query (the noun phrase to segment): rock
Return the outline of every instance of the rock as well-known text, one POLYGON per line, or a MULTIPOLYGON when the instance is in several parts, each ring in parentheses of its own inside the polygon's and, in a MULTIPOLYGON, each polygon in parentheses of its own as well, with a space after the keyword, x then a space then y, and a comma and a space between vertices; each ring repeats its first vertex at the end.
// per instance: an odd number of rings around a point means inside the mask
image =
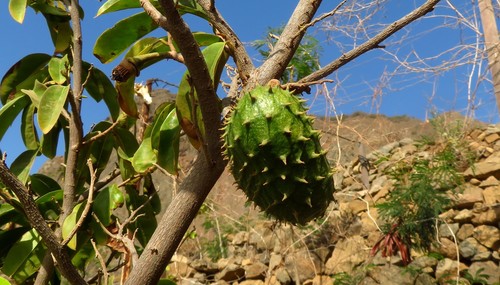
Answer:
POLYGON ((467 238, 472 236, 473 234, 474 226, 471 224, 463 224, 460 228, 456 235, 459 240, 464 240, 467 238))
POLYGON ((210 261, 198 259, 191 262, 190 265, 194 269, 199 272, 205 273, 208 275, 212 275, 220 271, 219 270, 218 265, 210 261))
POLYGON ((378 219, 378 213, 377 208, 374 208, 370 207, 370 215, 369 217, 368 212, 365 212, 361 213, 360 219, 362 227, 362 233, 370 233, 378 230, 376 223, 378 219))
MULTIPOLYGON (((177 284, 182 285, 202 285, 205 283, 202 283, 199 281, 193 278, 182 278, 180 282, 180 283, 177 284)), ((222 285, 221 283, 220 285, 222 285)))
POLYGON ((437 283, 436 279, 435 279, 428 274, 424 273, 420 274, 419 274, 415 280, 415 285, 428 285, 437 284, 437 283))
POLYGON ((274 253, 272 253, 269 260, 269 270, 273 270, 279 266, 282 262, 282 255, 274 253))
POLYGON ((222 271, 215 274, 215 278, 218 280, 223 280, 228 282, 240 280, 244 278, 245 276, 245 270, 237 264, 232 263, 228 265, 222 270, 222 271))
POLYGON ((484 141, 488 143, 489 144, 493 143, 499 139, 500 139, 500 135, 497 133, 493 133, 488 135, 484 138, 484 141))
POLYGON ((249 238, 249 233, 244 231, 243 231, 236 233, 233 238, 232 243, 234 245, 235 245, 239 246, 244 244, 248 242, 249 238))
POLYGON ((367 205, 365 202, 358 199, 357 199, 348 203, 348 208, 350 211, 351 212, 356 215, 357 214, 367 209, 367 205))
POLYGON ((455 208, 462 209, 466 208, 468 209, 473 208, 474 204, 476 203, 483 202, 482 188, 474 186, 473 186, 466 188, 463 193, 459 193, 458 195, 458 199, 455 204, 455 208))
POLYGON ((265 284, 264 281, 260 280, 245 280, 243 281, 238 283, 238 285, 263 285, 265 284))
POLYGON ((267 270, 267 266, 266 265, 258 261, 244 266, 243 267, 245 271, 245 275, 246 279, 259 279, 264 280, 265 275, 267 270))
POLYGON ((175 276, 175 277, 180 279, 181 278, 192 277, 195 271, 192 267, 190 267, 187 263, 174 261, 170 263, 167 269, 168 274, 175 276))
POLYGON ((449 239, 453 239, 453 238, 456 234, 459 228, 459 223, 447 224, 442 223, 444 224, 440 224, 439 229, 439 235, 440 237, 444 237, 449 239))
POLYGON ((500 153, 497 152, 484 160, 476 163, 471 167, 464 172, 464 176, 467 180, 473 177, 480 179, 483 179, 488 177, 493 176, 498 179, 500 178, 500 153))
POLYGON ((371 187, 369 193, 372 195, 374 195, 380 191, 380 190, 387 181, 387 176, 383 175, 374 179, 372 183, 371 182, 371 187))
POLYGON ((369 276, 375 280, 378 284, 397 285, 413 285, 413 279, 408 271, 404 271, 404 269, 396 266, 390 265, 386 265, 369 271, 369 276))
POLYGON ((303 285, 329 285, 333 284, 333 280, 330 276, 320 275, 316 275, 312 280, 308 280, 303 283, 303 285))
POLYGON ((316 273, 321 271, 322 266, 320 260, 314 255, 309 254, 306 250, 300 250, 302 251, 293 252, 285 256, 285 268, 290 275, 293 281, 301 284, 305 281, 314 277, 316 273))
POLYGON ((476 227, 473 232, 473 237, 480 243, 488 248, 495 250, 498 250, 500 246, 500 230, 497 228, 493 226, 486 225, 482 225, 477 227, 476 227))
POLYGON ((497 284, 500 280, 500 269, 498 263, 496 263, 492 261, 487 261, 483 262, 475 262, 471 264, 468 271, 473 276, 477 276, 478 274, 485 275, 485 279, 487 279, 487 283, 485 284, 497 284), (478 271, 483 270, 480 272, 478 271))
MULTIPOLYGON (((444 258, 438 262, 436 269, 435 277, 440 281, 440 284, 446 284, 446 280, 453 280, 456 278, 457 272, 457 264, 456 260, 453 260, 448 258, 444 258)), ((460 263, 458 267, 460 271, 461 271, 467 268, 466 264, 460 263)))
POLYGON ((421 268, 422 269, 428 267, 435 268, 438 262, 438 261, 436 258, 428 256, 421 256, 417 258, 411 263, 411 266, 413 266, 417 268, 421 268))
POLYGON ((276 279, 280 284, 291 284, 292 282, 292 280, 289 274, 285 268, 278 268, 275 273, 276 279))
POLYGON ((493 225, 497 224, 500 220, 500 207, 496 207, 494 208, 486 209, 486 211, 483 211, 475 215, 471 220, 473 224, 478 225, 486 224, 493 225))
POLYGON ((461 223, 466 223, 471 221, 474 216, 474 214, 471 210, 467 209, 463 209, 452 219, 455 221, 461 223))
POLYGON ((483 193, 484 201, 486 206, 492 206, 500 202, 500 186, 491 186, 484 189, 483 193))
POLYGON ((475 238, 471 237, 462 241, 459 245, 459 250, 460 254, 462 257, 470 259, 471 258, 477 253, 479 244, 477 240, 475 238))
POLYGON ((380 199, 385 198, 390 191, 391 187, 392 187, 392 183, 388 184, 390 185, 387 184, 383 186, 373 198, 374 201, 378 203, 382 202, 380 200, 380 199))
POLYGON ((434 246, 434 244, 432 247, 434 251, 439 253, 448 258, 452 259, 456 259, 457 257, 457 253, 456 246, 454 242, 447 238, 440 238, 440 244, 434 246))
POLYGON ((357 235, 342 240, 337 243, 330 259, 326 262, 325 269, 325 273, 330 274, 340 273, 341 272, 352 273, 354 268, 360 264, 365 261, 369 254, 369 250, 366 246, 364 240, 361 236, 357 235))
POLYGON ((496 178, 493 176, 489 176, 486 180, 480 181, 478 184, 480 187, 485 188, 492 186, 499 186, 500 184, 500 183, 497 178, 496 178))

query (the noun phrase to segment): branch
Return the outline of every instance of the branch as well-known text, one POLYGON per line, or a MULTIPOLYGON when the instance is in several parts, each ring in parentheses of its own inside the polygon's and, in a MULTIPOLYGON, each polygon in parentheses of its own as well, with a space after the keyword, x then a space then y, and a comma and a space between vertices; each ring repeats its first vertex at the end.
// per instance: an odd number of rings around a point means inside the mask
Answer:
POLYGON ((434 6, 441 0, 428 0, 426 3, 390 25, 371 39, 354 49, 346 53, 319 70, 297 81, 301 83, 319 80, 329 75, 344 65, 370 50, 380 47, 380 43, 390 36, 424 15, 428 13, 434 9, 434 6))
POLYGON ((236 64, 240 78, 241 78, 244 85, 249 78, 250 74, 255 68, 243 44, 237 36, 231 27, 224 19, 215 6, 213 0, 197 0, 198 4, 204 9, 209 19, 209 21, 217 31, 225 40, 231 52, 236 64))
POLYGON ((64 246, 58 242, 58 239, 52 230, 48 226, 40 212, 33 198, 28 194, 28 190, 10 171, 4 163, 4 161, 0 161, 0 180, 5 186, 16 194, 21 204, 25 214, 29 221, 31 226, 35 229, 42 238, 44 243, 57 261, 57 265, 62 275, 72 284, 87 284, 73 265, 69 256, 64 246))
POLYGON ((296 7, 291 17, 266 61, 256 70, 257 78, 252 78, 258 82, 254 82, 248 87, 252 89, 252 85, 256 83, 263 85, 270 81, 272 79, 277 79, 282 75, 297 49, 306 31, 303 27, 309 24, 321 3, 323 0, 301 0, 296 7))
POLYGON ((174 253, 206 197, 222 173, 227 163, 222 159, 221 150, 220 133, 221 116, 213 84, 203 57, 199 48, 189 28, 178 13, 172 0, 159 0, 166 16, 160 16, 155 9, 153 10, 148 0, 141 0, 141 5, 153 19, 157 19, 161 26, 171 34, 184 58, 197 92, 206 132, 205 142, 208 155, 212 160, 208 161, 203 154, 199 155, 186 179, 181 184, 179 193, 175 196, 168 209, 162 218, 137 263, 133 268, 125 284, 156 284, 174 253))

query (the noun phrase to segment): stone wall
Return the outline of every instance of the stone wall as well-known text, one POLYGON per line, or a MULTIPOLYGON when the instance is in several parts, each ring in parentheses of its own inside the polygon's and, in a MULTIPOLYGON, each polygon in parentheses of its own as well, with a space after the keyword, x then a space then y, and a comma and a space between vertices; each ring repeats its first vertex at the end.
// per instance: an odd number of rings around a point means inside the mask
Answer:
POLYGON ((361 175, 359 161, 354 161, 335 174, 337 204, 333 205, 325 218, 306 227, 299 228, 266 220, 257 220, 247 224, 244 231, 221 233, 227 242, 228 257, 213 261, 207 258, 193 240, 186 240, 169 266, 167 275, 174 278, 178 284, 334 284, 385 284, 448 284, 449 280, 470 284, 471 278, 456 277, 458 271, 462 277, 465 272, 490 284, 498 284, 500 280, 500 181, 500 126, 493 126, 483 129, 476 129, 470 132, 466 139, 471 150, 479 157, 473 165, 467 165, 463 173, 466 181, 462 191, 454 197, 454 206, 441 214, 437 234, 439 241, 432 250, 433 254, 423 254, 412 250, 412 262, 408 267, 403 266, 399 255, 383 258, 380 253, 370 256, 370 249, 382 235, 379 228, 382 223, 375 205, 384 200, 393 187, 394 180, 384 174, 383 170, 398 161, 412 157, 428 157, 433 155, 433 148, 420 149, 415 141, 406 139, 389 144, 365 156, 371 161, 371 168, 368 174, 361 175), (389 159, 380 165, 374 163, 380 153, 389 159))

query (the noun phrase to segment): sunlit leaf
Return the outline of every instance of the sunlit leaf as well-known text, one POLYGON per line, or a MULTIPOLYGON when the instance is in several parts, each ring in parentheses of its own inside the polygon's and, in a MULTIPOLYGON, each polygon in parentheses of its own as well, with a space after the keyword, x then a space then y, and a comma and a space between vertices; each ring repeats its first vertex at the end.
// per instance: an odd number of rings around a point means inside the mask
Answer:
POLYGON ((9 11, 12 18, 19 23, 22 23, 24 19, 26 11, 27 4, 27 0, 10 0, 9 3, 9 11))
POLYGON ((45 135, 53 128, 57 121, 64 107, 70 88, 68 85, 64 86, 60 85, 52 85, 44 92, 40 102, 38 113, 38 120, 40 128, 45 135))
POLYGON ((180 128, 176 113, 175 106, 173 103, 167 103, 158 107, 153 124, 153 128, 151 134, 152 144, 153 148, 158 150, 157 161, 159 166, 163 168, 172 174, 177 174, 178 166, 179 145, 180 133, 180 128))
MULTIPOLYGON (((140 8, 140 2, 136 0, 108 0, 99 8, 96 17, 101 15, 107 13, 133 8, 140 8)), ((156 1, 151 1, 154 2, 158 2, 156 1)))
POLYGON ((70 25, 69 20, 67 17, 56 16, 48 14, 44 14, 48 25, 51 36, 55 49, 55 53, 62 53, 67 50, 70 46, 72 42, 72 38, 73 32, 70 25))
MULTIPOLYGON (((63 223, 62 230, 62 235, 63 239, 65 239, 69 237, 69 235, 75 227, 82 213, 84 207, 81 207, 86 203, 79 203, 74 207, 72 211, 64 221, 63 223)), ((68 243, 67 246, 72 249, 76 251, 77 243, 77 237, 78 233, 76 233, 68 243)))
POLYGON ((108 63, 114 59, 128 48, 133 43, 158 27, 147 14, 146 12, 141 12, 120 21, 100 35, 95 44, 93 52, 96 57, 103 63, 108 63))
POLYGON ((148 168, 152 167, 156 161, 156 154, 151 145, 151 137, 147 137, 143 139, 141 144, 131 160, 132 166, 134 167, 135 171, 141 173, 145 172, 148 168))
POLYGON ((40 12, 45 15, 48 15, 59 16, 61 21, 68 21, 71 19, 70 14, 69 12, 62 8, 54 5, 54 2, 48 1, 31 1, 33 2, 29 4, 34 10, 40 12))
MULTIPOLYGON (((22 271, 26 271, 33 268, 26 268, 26 263, 34 254, 35 249, 40 245, 41 239, 36 231, 33 229, 24 234, 20 240, 15 244, 12 247, 5 258, 4 263, 2 269, 3 273, 10 277, 14 277, 17 281, 21 281, 14 276, 22 271)), ((41 265, 38 259, 37 266, 41 265)))
POLYGON ((34 117, 36 106, 33 104, 29 104, 23 111, 22 115, 21 126, 21 135, 26 148, 30 150, 34 150, 39 148, 39 142, 38 135, 36 130, 34 121, 34 117))
POLYGON ((113 210, 123 205, 125 197, 122 192, 115 183, 101 190, 95 198, 94 203, 92 207, 93 211, 98 217, 100 222, 105 226, 111 225, 112 220, 113 210))
POLYGON ((5 133, 19 113, 31 102, 28 96, 24 95, 11 100, 4 105, 0 110, 0 140, 2 139, 5 133))
POLYGON ((41 140, 40 145, 41 143, 41 150, 42 154, 49 158, 54 158, 57 152, 57 147, 59 140, 59 136, 62 129, 61 123, 57 123, 47 134, 43 134, 41 140))
POLYGON ((37 73, 47 64, 51 57, 52 56, 45 54, 37 53, 35 54, 31 54, 26 56, 13 65, 6 73, 2 79, 0 86, 0 96, 2 104, 6 103, 9 96, 13 96, 16 92, 22 88, 28 89, 32 88, 36 78, 34 78, 37 73), (30 85, 21 87, 17 85, 20 85, 24 80, 28 80, 30 85))
POLYGON ((48 68, 49 73, 54 81, 58 84, 63 84, 67 81, 69 73, 69 61, 67 56, 66 54, 63 58, 54 57, 49 61, 48 66, 49 70, 48 68))
POLYGON ((38 153, 38 150, 26 150, 17 157, 12 163, 10 169, 13 174, 16 175, 19 180, 24 183, 25 185, 28 180, 31 168, 38 153))

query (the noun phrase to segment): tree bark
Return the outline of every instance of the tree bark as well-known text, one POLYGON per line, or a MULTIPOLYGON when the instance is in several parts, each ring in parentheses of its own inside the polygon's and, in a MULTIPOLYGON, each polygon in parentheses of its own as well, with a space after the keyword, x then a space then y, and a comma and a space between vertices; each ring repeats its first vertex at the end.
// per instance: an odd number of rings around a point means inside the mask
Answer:
POLYGON ((494 10, 491 0, 478 0, 478 3, 483 30, 483 34, 488 57, 489 67, 492 77, 493 88, 497 104, 497 108, 500 113, 500 41, 497 23, 496 22, 494 10))

